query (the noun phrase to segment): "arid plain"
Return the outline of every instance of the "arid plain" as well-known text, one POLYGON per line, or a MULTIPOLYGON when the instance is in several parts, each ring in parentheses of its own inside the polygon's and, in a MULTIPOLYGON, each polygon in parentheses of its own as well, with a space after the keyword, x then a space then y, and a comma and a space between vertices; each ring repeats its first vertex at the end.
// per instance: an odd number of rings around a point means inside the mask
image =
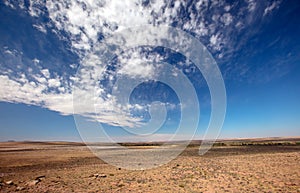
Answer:
MULTIPOLYGON (((165 165, 147 170, 128 170, 110 165, 99 159, 83 143, 57 142, 0 142, 0 192, 120 192, 300 192, 300 172, 299 168, 300 162, 300 138, 269 138, 267 139, 219 140, 204 156, 198 155, 199 142, 195 141, 178 157, 165 165)), ((124 144, 136 149, 147 148, 153 148, 156 144, 124 144)))

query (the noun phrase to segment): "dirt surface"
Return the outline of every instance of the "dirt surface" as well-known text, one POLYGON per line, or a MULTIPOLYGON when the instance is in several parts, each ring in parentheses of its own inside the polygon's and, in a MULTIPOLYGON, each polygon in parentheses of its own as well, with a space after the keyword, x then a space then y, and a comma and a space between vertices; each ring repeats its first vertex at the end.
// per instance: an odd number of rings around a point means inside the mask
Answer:
POLYGON ((296 144, 292 145, 283 144, 277 145, 248 145, 239 145, 233 146, 224 145, 212 148, 209 152, 202 156, 198 156, 198 146, 193 146, 188 148, 178 157, 167 164, 150 170, 134 171, 115 167, 108 164, 99 159, 83 144, 58 142, 49 143, 35 142, 6 142, 0 144, 0 192, 118 192, 296 192, 300 192, 300 146, 296 144))

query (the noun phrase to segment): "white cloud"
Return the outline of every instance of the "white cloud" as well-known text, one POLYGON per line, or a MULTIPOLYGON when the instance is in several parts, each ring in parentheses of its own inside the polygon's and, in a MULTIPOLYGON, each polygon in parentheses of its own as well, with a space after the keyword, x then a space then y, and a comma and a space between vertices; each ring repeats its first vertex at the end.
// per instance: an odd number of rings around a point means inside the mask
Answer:
MULTIPOLYGON (((138 26, 147 24, 160 25, 169 25, 175 21, 178 23, 178 27, 196 34, 196 37, 205 38, 209 40, 211 36, 217 33, 224 44, 219 44, 216 46, 210 45, 213 51, 218 51, 223 50, 229 53, 230 49, 235 50, 235 44, 230 37, 234 37, 239 31, 241 26, 246 27, 259 18, 257 10, 263 8, 265 16, 280 5, 280 1, 275 1, 267 5, 263 2, 252 0, 245 0, 247 4, 239 6, 238 8, 228 4, 224 1, 212 1, 210 4, 208 0, 201 0, 192 5, 183 0, 175 1, 173 6, 165 1, 151 1, 145 6, 143 5, 144 1, 138 0, 111 1, 105 0, 92 1, 90 0, 66 1, 58 1, 50 0, 46 1, 40 0, 35 1, 31 0, 28 11, 34 18, 45 12, 42 8, 47 9, 51 22, 57 29, 51 29, 61 36, 66 33, 59 33, 60 30, 67 32, 70 37, 60 37, 66 39, 70 38, 73 50, 82 56, 86 55, 98 41, 100 33, 105 37, 115 32, 131 26, 138 26), (234 8, 237 14, 232 15, 228 12, 234 8), (184 17, 178 15, 183 9, 185 13, 184 17), (212 23, 209 17, 211 17, 211 10, 214 16, 212 23), (230 27, 233 22, 234 26, 238 26, 237 30, 230 27), (185 20, 188 15, 189 20, 185 20)), ((5 0, 6 6, 17 6, 25 8, 23 0, 18 3, 11 0, 5 0)), ((36 28, 45 33, 45 25, 36 24, 36 28)))
MULTIPOLYGON (((34 105, 41 106, 50 110, 58 112, 64 115, 72 115, 74 110, 73 108, 73 96, 71 92, 63 93, 65 91, 64 87, 59 87, 61 83, 60 83, 58 79, 51 79, 47 82, 43 81, 39 82, 28 81, 27 77, 23 73, 18 81, 10 79, 7 75, 0 75, 0 86, 1 90, 0 95, 0 101, 3 101, 15 103, 22 103, 34 105), (54 92, 47 92, 47 89, 53 86, 58 88, 63 92, 52 93, 54 92)), ((76 103, 81 105, 80 108, 76 108, 75 114, 79 114, 87 117, 91 119, 117 126, 125 126, 132 127, 136 125, 141 120, 138 118, 134 118, 115 103, 117 102, 113 100, 104 100, 98 97, 93 104, 96 108, 89 108, 90 106, 85 105, 88 99, 85 97, 94 92, 88 92, 91 90, 82 90, 81 94, 76 95, 77 99, 74 99, 76 103)))
POLYGON ((34 78, 36 80, 40 83, 46 83, 47 80, 45 78, 38 75, 35 75, 34 78))
POLYGON ((212 20, 215 22, 219 22, 218 21, 220 17, 220 15, 219 14, 215 14, 212 16, 212 20))
POLYGON ((0 82, 1 86, 0 99, 2 101, 11 102, 15 102, 29 104, 39 105, 41 101, 42 93, 42 92, 46 87, 47 86, 33 84, 27 81, 22 80, 18 80, 21 82, 14 81, 16 80, 11 80, 8 76, 0 75, 0 82))
POLYGON ((212 35, 210 39, 210 43, 213 45, 216 45, 217 44, 218 36, 216 35, 212 35))
POLYGON ((48 69, 42 69, 41 72, 44 76, 45 77, 48 79, 49 77, 50 79, 50 73, 48 69))
POLYGON ((239 30, 243 28, 244 24, 240 21, 238 21, 235 25, 235 27, 239 30))
POLYGON ((202 7, 204 7, 204 8, 208 6, 209 1, 207 0, 199 0, 196 4, 196 6, 198 9, 202 7))
POLYGON ((9 7, 13 9, 15 9, 15 5, 14 7, 13 2, 10 1, 12 0, 4 0, 4 4, 9 7))
POLYGON ((155 72, 155 68, 152 64, 148 64, 144 61, 139 58, 137 58, 133 59, 127 60, 125 65, 118 71, 120 74, 127 75, 132 77, 136 77, 149 78, 153 77, 155 72))
POLYGON ((47 30, 45 26, 43 25, 39 25, 33 24, 33 27, 40 31, 41 32, 46 34, 47 32, 47 30))
POLYGON ((76 64, 70 64, 70 67, 73 69, 75 69, 79 66, 76 64))
POLYGON ((133 78, 140 77, 140 78, 153 79, 157 73, 157 69, 158 71, 160 66, 153 64, 159 62, 162 58, 158 55, 146 55, 139 51, 129 51, 126 55, 122 55, 119 60, 120 60, 120 69, 116 72, 120 74, 129 76, 133 78))
MULTIPOLYGON (((47 1, 46 5, 49 12, 50 17, 58 29, 63 29, 70 32, 73 46, 77 49, 84 49, 82 50, 90 49, 90 44, 98 41, 98 36, 99 32, 105 34, 105 35, 123 27, 146 24, 151 22, 151 9, 147 11, 142 6, 140 1, 129 0, 125 1, 102 1, 94 2, 79 0, 81 1, 71 1, 67 3, 63 1, 47 1), (81 38, 79 40, 74 36, 78 37, 78 34, 81 38)), ((159 9, 163 4, 156 3, 157 9, 159 9)))
POLYGON ((230 5, 226 5, 224 8, 224 9, 226 12, 230 11, 231 7, 230 5))
POLYGON ((222 15, 221 20, 225 25, 226 26, 232 23, 233 19, 232 15, 230 13, 226 13, 222 15))
POLYGON ((41 5, 42 5, 44 1, 42 0, 36 0, 32 1, 29 1, 29 14, 33 17, 37 17, 43 13, 43 11, 40 6, 41 5))
POLYGON ((35 58, 32 60, 34 64, 39 64, 40 62, 40 60, 36 58, 35 58))
POLYGON ((255 0, 247 0, 248 6, 248 10, 249 12, 253 12, 256 8, 256 4, 255 0))
POLYGON ((265 7, 264 14, 263 13, 264 17, 266 15, 273 11, 275 9, 279 8, 279 6, 281 2, 282 1, 274 1, 273 3, 272 1, 272 5, 271 3, 266 9, 265 7))
POLYGON ((3 49, 4 49, 3 53, 13 56, 16 56, 22 54, 17 51, 18 50, 12 49, 10 49, 6 46, 4 46, 3 49))
POLYGON ((5 50, 4 52, 5 54, 14 55, 12 51, 10 50, 5 50))
POLYGON ((48 86, 51 87, 60 87, 61 85, 60 80, 58 79, 49 79, 48 82, 48 86))

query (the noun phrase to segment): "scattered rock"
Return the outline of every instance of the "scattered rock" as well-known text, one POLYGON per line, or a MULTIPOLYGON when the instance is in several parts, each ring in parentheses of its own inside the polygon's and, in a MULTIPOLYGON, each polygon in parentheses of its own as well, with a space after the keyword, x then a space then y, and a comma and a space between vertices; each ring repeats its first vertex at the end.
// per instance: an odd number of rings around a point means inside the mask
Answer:
POLYGON ((33 186, 37 184, 42 180, 38 179, 37 180, 33 180, 27 183, 28 186, 33 186))
POLYGON ((21 187, 19 185, 16 189, 16 191, 21 191, 25 189, 25 187, 21 187))
POLYGON ((45 178, 45 175, 41 175, 39 176, 38 176, 33 180, 27 183, 28 186, 33 186, 37 184, 41 181, 41 179, 45 178))
POLYGON ((116 186, 119 187, 120 187, 120 188, 126 185, 122 183, 120 183, 116 186))
POLYGON ((99 177, 104 178, 108 176, 104 174, 100 174, 99 177))
POLYGON ((94 174, 91 176, 89 177, 99 178, 97 177, 102 178, 106 178, 108 176, 105 174, 100 174, 96 173, 98 174, 94 174))
POLYGON ((42 175, 38 176, 34 179, 37 180, 42 180, 40 179, 47 177, 45 175, 42 175))
POLYGON ((11 179, 10 181, 6 181, 5 184, 9 185, 13 185, 14 183, 11 179))

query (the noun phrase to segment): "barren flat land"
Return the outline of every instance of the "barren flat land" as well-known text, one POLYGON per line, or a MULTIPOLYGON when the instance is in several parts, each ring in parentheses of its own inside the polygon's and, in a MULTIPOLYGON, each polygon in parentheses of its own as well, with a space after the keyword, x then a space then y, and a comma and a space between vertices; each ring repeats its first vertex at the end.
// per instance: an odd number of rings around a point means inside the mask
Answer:
MULTIPOLYGON (((85 144, 66 142, 0 142, 0 192, 120 192, 244 192, 300 192, 300 151, 299 138, 268 138, 261 139, 220 140, 204 155, 198 155, 199 142, 195 141, 175 159, 165 165, 147 170, 129 170, 109 165, 94 155, 85 144)), ((123 144, 140 150, 150 148, 159 144, 123 144)), ((104 149, 102 151, 118 153, 118 149, 104 149)))

